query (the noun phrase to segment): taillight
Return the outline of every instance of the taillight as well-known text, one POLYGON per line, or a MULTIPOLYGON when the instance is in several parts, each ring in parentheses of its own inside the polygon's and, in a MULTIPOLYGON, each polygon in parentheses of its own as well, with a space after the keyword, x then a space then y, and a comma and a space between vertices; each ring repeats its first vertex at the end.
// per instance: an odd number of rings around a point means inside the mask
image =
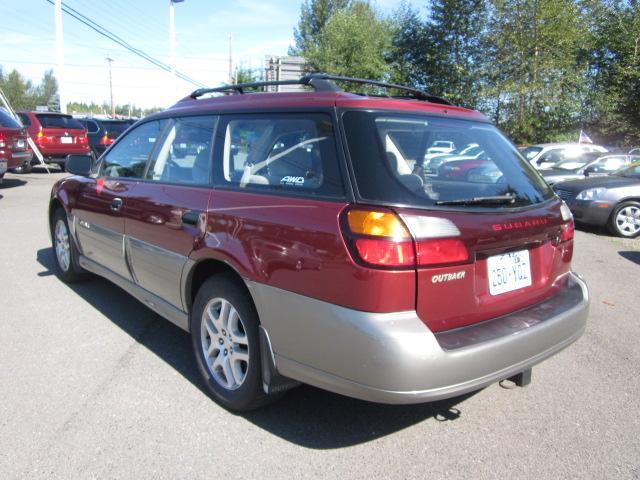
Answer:
POLYGON ((433 265, 447 264, 463 262, 467 261, 469 257, 466 247, 462 241, 457 239, 437 239, 433 240, 420 240, 416 242, 417 248, 418 265, 422 266, 433 265))
POLYGON ((415 254, 412 238, 401 220, 392 212, 351 209, 346 214, 346 233, 348 243, 350 243, 358 257, 363 263, 372 266, 392 268, 406 268, 415 266, 415 254))
POLYGON ((6 147, 6 137, 4 133, 2 132, 0 132, 0 148, 2 148, 6 147))
POLYGON ((46 136, 42 131, 38 131, 36 135, 36 140, 35 138, 36 143, 41 144, 52 143, 52 137, 50 136, 46 136))
POLYGON ((109 138, 107 134, 103 135, 100 140, 100 145, 104 145, 106 146, 111 145, 114 141, 113 139, 109 138))
POLYGON ((560 242, 563 242, 571 240, 574 238, 575 230, 575 225, 572 213, 566 203, 562 202, 560 209, 562 218, 565 223, 561 225, 560 242))
POLYGON ((82 135, 77 137, 78 141, 79 144, 83 145, 87 145, 88 143, 88 139, 86 134, 84 134, 82 135))
POLYGON ((391 211, 351 209, 347 211, 343 229, 347 243, 357 260, 369 266, 388 268, 414 268, 420 266, 431 266, 466 262, 470 258, 465 244, 458 238, 449 238, 459 236, 460 232, 454 224, 447 219, 409 215, 397 215, 391 211))

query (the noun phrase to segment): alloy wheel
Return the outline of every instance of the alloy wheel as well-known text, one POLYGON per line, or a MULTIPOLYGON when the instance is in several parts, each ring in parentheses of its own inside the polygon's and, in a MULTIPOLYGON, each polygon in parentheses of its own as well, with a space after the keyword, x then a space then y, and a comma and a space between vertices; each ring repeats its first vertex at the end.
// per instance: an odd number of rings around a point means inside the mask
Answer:
POLYGON ((206 365, 213 379, 222 387, 228 390, 235 390, 242 385, 247 375, 250 355, 249 346, 246 330, 238 312, 230 302, 223 298, 214 298, 208 302, 203 312, 201 320, 201 346, 206 365))
POLYGON ((55 242, 55 251, 58 264, 63 272, 67 272, 69 269, 71 260, 70 243, 68 230, 66 224, 62 219, 58 219, 56 223, 54 232, 55 242))

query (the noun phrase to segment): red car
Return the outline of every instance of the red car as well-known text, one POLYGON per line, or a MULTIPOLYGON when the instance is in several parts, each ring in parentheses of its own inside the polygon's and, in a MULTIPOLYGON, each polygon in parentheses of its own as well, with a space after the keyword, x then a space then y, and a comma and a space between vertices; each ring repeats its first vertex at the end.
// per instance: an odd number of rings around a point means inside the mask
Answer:
POLYGON ((81 280, 88 271, 107 278, 191 335, 195 358, 207 391, 222 405, 240 411, 255 408, 301 382, 370 401, 404 404, 425 402, 459 395, 507 378, 526 385, 533 366, 577 340, 585 329, 589 300, 586 284, 571 269, 574 227, 569 209, 485 116, 405 86, 406 98, 369 97, 340 90, 333 80, 358 84, 373 82, 312 73, 296 82, 316 91, 292 93, 248 93, 247 89, 283 83, 263 82, 196 91, 167 110, 139 121, 106 150, 92 174, 90 156, 69 156, 68 170, 75 175, 61 180, 52 189, 49 216, 57 273, 66 282, 81 280), (499 183, 442 180, 410 173, 434 139, 480 145, 504 175, 499 183), (207 99, 209 93, 232 93, 207 99))
POLYGON ((30 161, 32 155, 32 151, 28 144, 28 137, 26 131, 13 117, 0 108, 0 182, 1 182, 7 170, 16 168, 26 161, 30 161))
MULTIPOLYGON (((50 112, 17 112, 20 119, 47 162, 57 164, 64 170, 66 156, 70 154, 88 154, 90 149, 86 131, 83 125, 70 115, 50 112)), ((31 158, 18 170, 25 173, 31 170, 31 158)))

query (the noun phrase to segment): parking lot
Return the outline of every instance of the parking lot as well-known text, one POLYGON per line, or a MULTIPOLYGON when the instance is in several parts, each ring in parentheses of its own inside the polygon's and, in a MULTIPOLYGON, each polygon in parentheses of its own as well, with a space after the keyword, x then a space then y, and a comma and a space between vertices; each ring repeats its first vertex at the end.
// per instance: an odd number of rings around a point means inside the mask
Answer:
POLYGON ((640 240, 623 240, 598 230, 576 231, 574 269, 585 277, 593 295, 587 331, 577 343, 533 369, 533 383, 526 388, 495 385, 469 395, 426 405, 392 406, 367 403, 304 386, 288 393, 280 402, 243 416, 229 413, 206 396, 192 356, 190 336, 144 307, 119 288, 99 278, 68 287, 52 273, 54 261, 47 230, 46 214, 51 185, 64 175, 37 168, 28 175, 7 174, 0 190, 0 282, 2 286, 0 334, 0 470, 2 478, 301 478, 640 478, 640 348, 640 287, 640 240))

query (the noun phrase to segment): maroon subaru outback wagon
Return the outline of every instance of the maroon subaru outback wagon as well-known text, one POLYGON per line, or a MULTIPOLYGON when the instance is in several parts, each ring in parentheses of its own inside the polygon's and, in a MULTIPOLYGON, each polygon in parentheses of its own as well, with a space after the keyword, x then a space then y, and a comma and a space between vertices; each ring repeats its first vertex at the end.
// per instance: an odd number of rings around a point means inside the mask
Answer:
POLYGON ((529 383, 531 367, 577 340, 585 328, 589 302, 586 284, 571 270, 574 228, 570 211, 512 145, 482 114, 455 106, 415 89, 314 73, 294 82, 309 90, 292 93, 248 93, 251 88, 273 85, 274 81, 198 90, 166 111, 146 118, 113 143, 93 169, 87 156, 68 156, 68 169, 73 175, 58 182, 52 190, 49 217, 58 273, 65 282, 77 281, 90 272, 107 278, 191 335, 197 364, 212 397, 226 407, 240 411, 255 408, 301 382, 365 400, 401 404, 425 402, 459 395, 510 377, 518 384, 529 383), (465 178, 440 177, 422 167, 431 145, 447 141, 457 149, 477 144, 498 174, 465 178), (403 97, 344 92, 333 80, 348 84, 403 92, 403 97))

